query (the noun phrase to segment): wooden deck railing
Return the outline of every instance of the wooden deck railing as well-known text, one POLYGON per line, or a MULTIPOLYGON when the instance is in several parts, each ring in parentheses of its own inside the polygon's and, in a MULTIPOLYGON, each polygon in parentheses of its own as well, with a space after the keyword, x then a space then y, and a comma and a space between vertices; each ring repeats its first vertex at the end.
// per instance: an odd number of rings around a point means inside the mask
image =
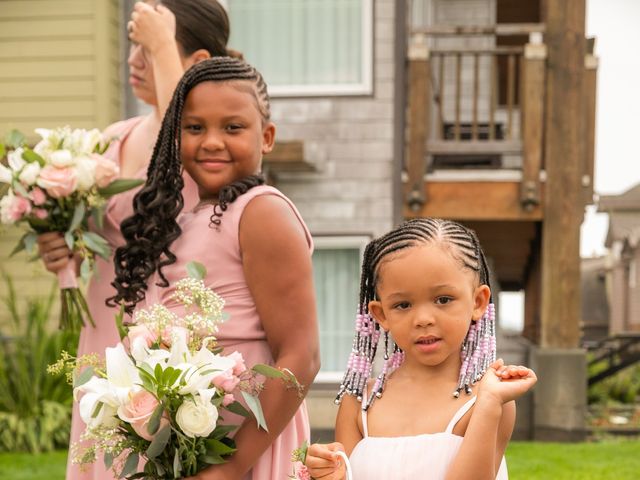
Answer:
POLYGON ((524 207, 535 205, 540 201, 539 171, 543 168, 543 148, 544 82, 546 50, 541 37, 543 26, 537 25, 505 25, 490 27, 436 27, 413 32, 409 50, 408 140, 407 171, 409 179, 406 192, 408 204, 415 210, 419 210, 426 200, 424 181, 428 158, 435 156, 456 155, 522 155, 522 177, 521 200, 524 207), (492 36, 497 34, 504 35, 530 33, 530 42, 523 46, 429 47, 429 36, 492 36))

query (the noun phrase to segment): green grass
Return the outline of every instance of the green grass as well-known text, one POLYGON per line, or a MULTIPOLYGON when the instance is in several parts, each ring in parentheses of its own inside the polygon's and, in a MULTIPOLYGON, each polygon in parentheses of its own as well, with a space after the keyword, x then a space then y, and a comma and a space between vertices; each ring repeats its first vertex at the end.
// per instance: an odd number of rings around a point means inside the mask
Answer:
POLYGON ((595 443, 585 443, 573 444, 551 443, 513 442, 509 445, 506 455, 510 479, 539 480, 547 479, 562 480, 630 480, 640 478, 640 441, 624 441, 620 440, 595 443))
MULTIPOLYGON (((506 453, 510 480, 630 480, 640 478, 640 441, 635 441, 609 441, 598 443, 565 444, 553 443, 511 442, 506 453)), ((60 451, 41 455, 0 453, 0 479, 23 480, 64 480, 67 452, 60 451)))
POLYGON ((0 453, 0 479, 23 480, 64 480, 66 467, 67 451, 57 451, 55 452, 38 454, 20 453, 0 453))

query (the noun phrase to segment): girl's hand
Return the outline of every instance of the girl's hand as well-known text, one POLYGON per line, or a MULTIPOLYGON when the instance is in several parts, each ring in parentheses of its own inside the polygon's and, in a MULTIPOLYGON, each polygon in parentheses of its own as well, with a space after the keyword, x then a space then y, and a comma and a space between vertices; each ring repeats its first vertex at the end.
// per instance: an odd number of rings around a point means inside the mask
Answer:
POLYGON ((46 269, 50 272, 56 273, 66 267, 73 255, 66 243, 61 232, 50 232, 41 234, 37 237, 37 241, 39 254, 42 259, 46 269))
POLYGON ((155 7, 143 2, 137 2, 131 15, 131 19, 127 25, 130 40, 140 45, 152 56, 158 54, 167 45, 173 46, 175 42, 176 25, 175 16, 169 9, 162 5, 158 5, 155 7))
POLYGON ((533 370, 526 367, 511 365, 505 366, 503 359, 497 359, 489 368, 481 380, 478 397, 485 396, 492 396, 498 400, 501 404, 514 400, 522 395, 532 388, 538 380, 533 370))
POLYGON ((307 467, 312 478, 324 480, 343 480, 346 475, 346 469, 341 457, 335 454, 336 451, 345 451, 344 447, 340 442, 336 442, 329 444, 313 444, 308 447, 305 464, 307 467))

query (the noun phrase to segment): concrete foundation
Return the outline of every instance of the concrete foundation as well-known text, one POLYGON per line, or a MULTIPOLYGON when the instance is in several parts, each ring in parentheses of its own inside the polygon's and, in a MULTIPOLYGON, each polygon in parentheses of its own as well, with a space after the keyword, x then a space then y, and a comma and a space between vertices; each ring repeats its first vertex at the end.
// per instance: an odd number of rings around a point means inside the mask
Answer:
POLYGON ((533 399, 534 403, 533 414, 534 439, 541 441, 583 441, 586 435, 585 421, 586 409, 586 380, 587 376, 585 351, 581 349, 565 349, 533 348, 531 356, 532 361, 531 365, 538 377, 538 382, 533 392, 533 399))

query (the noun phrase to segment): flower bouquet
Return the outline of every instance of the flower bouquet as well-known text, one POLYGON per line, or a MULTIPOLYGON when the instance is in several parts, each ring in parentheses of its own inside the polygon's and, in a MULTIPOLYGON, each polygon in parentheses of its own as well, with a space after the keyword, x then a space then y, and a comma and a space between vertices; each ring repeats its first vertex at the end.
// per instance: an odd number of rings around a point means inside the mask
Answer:
MULTIPOLYGON (((0 158, 7 156, 8 167, 0 163, 0 182, 9 185, 0 202, 0 222, 10 225, 26 224, 29 228, 11 255, 25 249, 33 253, 38 234, 54 231, 64 232, 64 238, 69 248, 82 259, 80 270, 81 277, 86 281, 93 271, 95 254, 109 260, 111 251, 107 243, 100 235, 89 231, 88 221, 91 216, 99 229, 102 224, 103 212, 108 198, 142 184, 141 180, 116 179, 120 171, 116 164, 102 155, 110 144, 97 129, 89 131, 64 127, 52 130, 35 129, 41 139, 32 149, 27 145, 25 137, 17 131, 12 131, 6 138, 5 144, 0 144, 0 158)), ((69 262, 68 267, 57 274, 61 291, 61 328, 78 329, 86 318, 93 324, 85 299, 78 287, 75 262, 69 262)))
POLYGON ((135 312, 132 324, 122 325, 122 313, 117 320, 123 342, 106 350, 105 365, 94 355, 74 359, 65 353, 58 363, 49 368, 53 373, 65 369, 74 379, 74 396, 79 399, 79 412, 87 427, 82 438, 90 446, 72 446, 72 462, 82 464, 95 462, 99 451, 103 454, 105 465, 113 470, 118 478, 172 479, 191 476, 211 465, 224 462, 236 449, 229 435, 237 426, 220 423, 225 411, 246 416, 253 414, 260 428, 267 429, 257 395, 262 387, 256 375, 282 379, 289 385, 301 388, 291 372, 264 365, 257 365, 248 370, 240 353, 222 354, 214 336, 223 317, 224 301, 201 281, 203 266, 191 262, 188 267, 191 277, 178 281, 173 298, 184 306, 184 315, 180 317, 159 304, 135 312), (235 399, 238 394, 242 396, 248 409, 235 399), (142 471, 138 471, 141 458, 145 461, 142 471))

